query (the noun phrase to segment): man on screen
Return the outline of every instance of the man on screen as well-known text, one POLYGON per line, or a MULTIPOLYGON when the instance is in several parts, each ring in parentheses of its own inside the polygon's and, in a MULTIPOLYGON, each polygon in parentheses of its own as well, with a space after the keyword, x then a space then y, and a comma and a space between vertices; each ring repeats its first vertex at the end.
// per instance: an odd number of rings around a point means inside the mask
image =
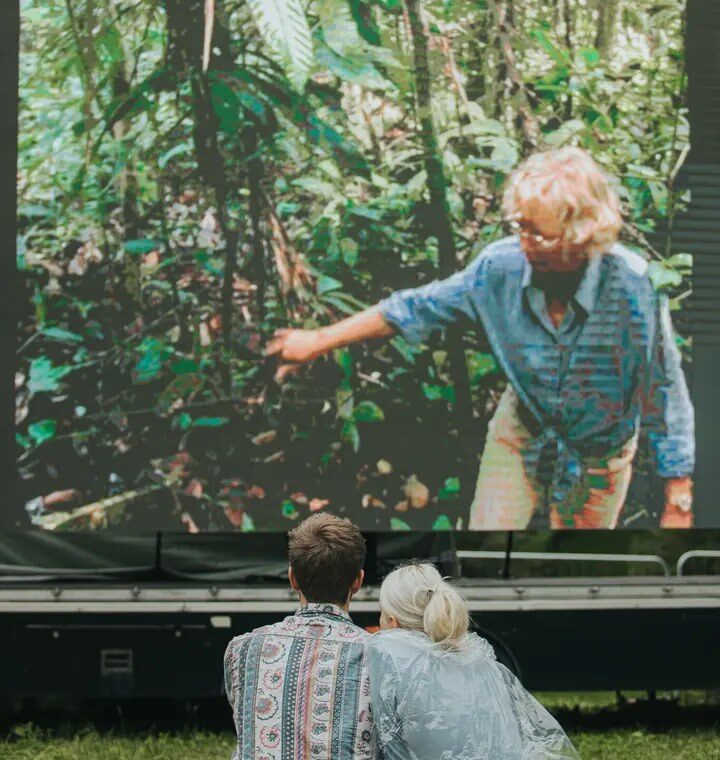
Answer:
POLYGON ((503 210, 518 234, 487 246, 465 269, 444 280, 397 292, 374 307, 321 330, 279 330, 267 350, 287 362, 277 371, 280 380, 299 365, 337 347, 361 340, 401 334, 412 343, 422 342, 434 332, 461 320, 470 322, 484 334, 509 383, 491 421, 469 518, 470 529, 506 530, 527 528, 534 516, 546 513, 551 528, 616 528, 627 495, 640 428, 647 435, 653 467, 665 481, 665 502, 661 519, 662 527, 692 527, 692 473, 694 465, 694 416, 669 315, 667 299, 656 293, 649 278, 647 261, 616 242, 622 224, 619 201, 598 165, 581 149, 568 148, 532 155, 514 172, 504 193, 503 210))

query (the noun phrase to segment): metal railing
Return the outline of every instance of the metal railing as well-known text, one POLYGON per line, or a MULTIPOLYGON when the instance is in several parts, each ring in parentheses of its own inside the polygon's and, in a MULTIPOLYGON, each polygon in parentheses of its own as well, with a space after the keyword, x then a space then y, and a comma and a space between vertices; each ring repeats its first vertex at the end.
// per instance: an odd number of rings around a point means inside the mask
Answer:
POLYGON ((705 558, 720 559, 720 550, 689 550, 682 554, 677 561, 676 569, 676 573, 678 576, 682 576, 685 565, 689 560, 697 558, 705 558))
MULTIPOLYGON (((626 563, 631 562, 657 565, 661 568, 664 576, 669 578, 672 574, 671 567, 665 559, 657 555, 633 554, 574 553, 533 552, 529 551, 511 551, 508 556, 506 551, 458 550, 456 554, 458 560, 475 559, 512 559, 547 561, 568 561, 626 563)), ((720 557, 720 551, 716 554, 720 557)))

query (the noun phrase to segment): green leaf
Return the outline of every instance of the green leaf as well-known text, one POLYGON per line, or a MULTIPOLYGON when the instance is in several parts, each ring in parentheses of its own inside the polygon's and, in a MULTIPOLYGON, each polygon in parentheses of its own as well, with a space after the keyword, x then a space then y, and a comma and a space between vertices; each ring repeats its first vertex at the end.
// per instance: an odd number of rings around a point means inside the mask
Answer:
POLYGON ((327 199, 331 199, 337 195, 335 187, 329 182, 312 177, 304 177, 293 180, 292 184, 307 191, 321 196, 327 199))
POLYGON ((159 248, 159 242, 149 239, 135 239, 131 240, 123 241, 123 247, 129 254, 146 254, 159 248))
POLYGON ((671 256, 666 260, 668 264, 676 268, 693 269, 693 256, 689 253, 678 253, 671 256))
POLYGON ((445 530, 452 530, 453 528, 451 521, 447 515, 439 515, 435 520, 432 526, 432 530, 438 531, 445 530))
POLYGON ((536 29, 531 32, 531 36, 558 65, 567 65, 569 62, 569 56, 568 52, 557 47, 547 36, 541 29, 536 29))
POLYGON ((189 154, 193 146, 191 142, 187 141, 188 142, 182 142, 176 145, 161 155, 158 160, 158 164, 159 168, 164 169, 170 161, 170 160, 179 155, 189 154))
POLYGON ((319 275, 317 282, 317 294, 320 295, 336 290, 343 288, 343 283, 331 277, 324 275, 319 275))
POLYGON ((560 147, 568 142, 580 132, 585 129, 585 122, 579 119, 575 119, 566 122, 560 126, 557 130, 544 134, 544 141, 554 147, 560 147))
POLYGON ((313 58, 313 50, 310 30, 301 0, 248 0, 248 6, 265 43, 297 91, 302 92, 309 76, 313 58))
POLYGON ((384 420, 384 412, 378 405, 370 401, 363 401, 355 406, 353 414, 354 420, 357 422, 375 422, 384 420))
POLYGON ((422 385, 424 395, 429 401, 443 400, 449 403, 455 403, 455 389, 451 386, 432 385, 424 382, 422 385))
POLYGON ((232 87, 223 79, 215 78, 211 85, 210 90, 213 110, 219 119, 220 127, 223 131, 232 133, 238 131, 244 124, 243 112, 236 94, 232 87))
POLYGON ((242 532, 255 532, 256 528, 253 518, 247 513, 243 513, 243 519, 241 528, 242 532))
POLYGON ((496 143, 491 155, 491 160, 495 168, 505 173, 509 173, 515 166, 519 159, 519 152, 516 146, 510 140, 504 139, 499 139, 496 143))
POLYGON ((376 221, 382 220, 382 212, 378 209, 371 208, 366 206, 352 206, 349 210, 352 214, 376 221))
POLYGON ((193 427, 199 428, 197 427, 215 428, 223 426, 229 423, 229 418, 225 417, 198 417, 193 422, 193 427))
POLYGON ((57 420, 46 419, 30 424, 28 427, 28 431, 29 435, 37 445, 54 438, 57 431, 57 420))
POLYGON ((184 412, 179 415, 178 414, 177 423, 181 430, 188 430, 192 425, 192 418, 190 414, 184 412))
POLYGON ((653 181, 648 181, 648 187, 652 196, 654 204, 660 214, 666 214, 669 195, 669 189, 663 182, 653 181))
POLYGON ((41 333, 45 336, 51 339, 66 343, 82 343, 84 338, 76 333, 57 327, 43 327, 41 333))
POLYGON ((195 360, 187 358, 183 358, 171 365, 171 371, 175 374, 179 375, 196 373, 200 368, 195 360))
POLYGON ((366 159, 355 143, 346 138, 326 122, 321 119, 315 114, 303 108, 297 108, 292 111, 291 115, 297 126, 306 131, 311 142, 324 150, 330 151, 339 164, 365 176, 369 175, 369 167, 366 159))
POLYGON ((417 346, 410 343, 400 336, 397 336, 391 340, 392 347, 402 356, 404 360, 410 364, 415 364, 415 356, 420 353, 422 349, 417 346))
POLYGON ((336 363, 342 368, 346 380, 349 380, 352 374, 353 366, 353 361, 352 356, 349 350, 345 348, 334 350, 334 356, 336 363))
POLYGON ((30 449, 33 445, 32 440, 27 436, 23 435, 19 433, 15 433, 15 438, 16 444, 20 446, 24 449, 30 449))
POLYGON ((596 48, 592 47, 588 47, 580 49, 579 54, 585 61, 587 64, 592 65, 600 61, 600 54, 596 48))
POLYGON ((38 218, 47 217, 52 214, 51 210, 47 207, 39 204, 23 204, 18 206, 17 215, 32 218, 38 218))
POLYGON ((327 45, 334 53, 345 58, 364 55, 365 46, 360 36, 349 5, 343 0, 316 0, 316 7, 324 40, 327 45))
POLYGON ((340 249, 342 253, 343 259, 349 267, 353 267, 357 264, 358 258, 358 245, 352 238, 347 237, 340 239, 340 249))
POLYGON ((359 451, 360 445, 360 437, 357 425, 352 420, 346 420, 341 431, 341 438, 345 441, 350 442, 355 452, 359 451))
POLYGON ((49 358, 45 356, 41 356, 32 360, 29 371, 28 388, 30 396, 43 392, 52 392, 57 391, 60 387, 60 380, 75 369, 70 365, 64 365, 54 366, 49 358))
POLYGON ((427 172, 423 169, 408 181, 405 185, 405 190, 410 197, 414 198, 424 193, 427 185, 427 172))
POLYGON ((359 33, 364 40, 374 46, 381 46, 381 35, 375 19, 372 14, 363 15, 362 8, 365 0, 349 0, 349 5, 359 33))
POLYGON ((341 79, 350 83, 357 84, 369 89, 386 91, 395 89, 395 85, 380 74, 376 67, 364 56, 360 58, 348 58, 338 54, 323 41, 321 34, 316 34, 316 49, 315 58, 320 66, 327 69, 341 79))
POLYGON ((682 275, 677 271, 667 266, 662 262, 654 261, 649 264, 648 270, 648 274, 655 288, 659 290, 678 286, 682 284, 682 275))
POLYGON ((155 339, 147 339, 140 347, 145 349, 143 354, 133 369, 133 381, 138 384, 142 384, 150 381, 157 377, 162 368, 164 357, 165 349, 162 343, 155 339))
POLYGON ((468 366, 470 374, 470 380, 471 384, 476 384, 487 376, 497 372, 498 368, 497 363, 493 355, 488 353, 473 352, 468 355, 468 366))
POLYGON ((456 477, 446 478, 444 485, 439 489, 438 496, 438 500, 454 500, 460 492, 460 480, 456 477))
POLYGON ((396 531, 410 531, 411 529, 410 525, 402 519, 396 517, 392 517, 390 521, 391 530, 396 531))
POLYGON ((284 500, 281 506, 281 512, 284 517, 288 519, 294 520, 299 517, 299 513, 294 504, 291 500, 284 500))

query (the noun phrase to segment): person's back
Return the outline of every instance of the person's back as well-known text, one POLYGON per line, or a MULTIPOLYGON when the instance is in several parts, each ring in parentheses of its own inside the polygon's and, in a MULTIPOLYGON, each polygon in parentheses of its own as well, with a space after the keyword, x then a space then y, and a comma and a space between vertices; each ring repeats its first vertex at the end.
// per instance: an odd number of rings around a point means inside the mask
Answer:
POLYGON ((375 758, 364 643, 368 633, 353 624, 347 611, 350 597, 360 588, 365 551, 362 536, 349 522, 326 515, 318 515, 306 521, 290 534, 290 583, 300 594, 301 608, 293 615, 279 622, 237 637, 228 644, 225 656, 225 682, 237 732, 237 745, 233 760, 358 760, 375 758))
POLYGON ((467 632, 468 616, 464 602, 431 565, 417 565, 396 570, 382 585, 380 601, 385 630, 370 638, 367 645, 373 710, 379 744, 385 760, 577 760, 577 754, 558 723, 522 686, 512 673, 496 661, 493 649, 487 641, 467 632))

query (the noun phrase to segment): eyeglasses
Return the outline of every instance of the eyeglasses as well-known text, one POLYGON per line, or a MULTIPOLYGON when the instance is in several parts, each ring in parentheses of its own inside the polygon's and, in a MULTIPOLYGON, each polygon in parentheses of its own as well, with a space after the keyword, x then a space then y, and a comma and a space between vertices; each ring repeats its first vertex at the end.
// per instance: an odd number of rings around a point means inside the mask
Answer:
POLYGON ((548 237, 538 233, 534 226, 525 222, 514 220, 509 220, 509 226, 512 231, 520 235, 531 238, 536 243, 548 247, 555 246, 562 238, 562 236, 548 237))

